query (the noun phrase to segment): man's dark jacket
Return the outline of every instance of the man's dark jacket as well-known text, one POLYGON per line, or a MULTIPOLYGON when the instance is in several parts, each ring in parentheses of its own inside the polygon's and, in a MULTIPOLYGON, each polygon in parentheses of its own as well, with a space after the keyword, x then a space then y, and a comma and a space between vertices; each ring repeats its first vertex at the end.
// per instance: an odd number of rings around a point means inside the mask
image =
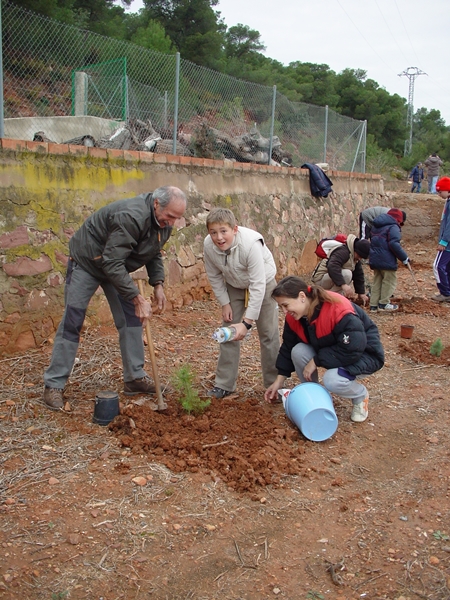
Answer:
POLYGON ((101 208, 88 217, 84 223, 71 239, 69 245, 70 257, 83 269, 101 282, 106 281, 110 282, 124 299, 131 300, 139 294, 138 290, 129 273, 145 265, 147 269, 150 284, 164 280, 164 269, 161 253, 161 249, 171 235, 172 227, 161 228, 155 218, 152 193, 147 193, 132 198, 115 201, 101 208))

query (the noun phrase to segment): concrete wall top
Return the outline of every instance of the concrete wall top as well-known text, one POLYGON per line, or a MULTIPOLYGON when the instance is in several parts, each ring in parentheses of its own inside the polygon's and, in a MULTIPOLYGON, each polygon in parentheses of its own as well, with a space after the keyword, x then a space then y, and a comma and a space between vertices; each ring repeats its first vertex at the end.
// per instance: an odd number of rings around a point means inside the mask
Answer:
MULTIPOLYGON (((0 138, 0 150, 18 152, 35 152, 41 154, 55 154, 82 155, 95 158, 112 159, 121 159, 135 163, 155 163, 207 168, 231 170, 247 173, 270 173, 284 176, 288 175, 309 179, 309 170, 300 168, 236 162, 228 159, 218 160, 181 156, 157 154, 147 152, 78 146, 73 146, 61 143, 27 141, 27 137, 32 138, 36 131, 45 130, 50 139, 50 130, 45 128, 45 119, 51 120, 60 119, 65 120, 72 119, 72 117, 45 118, 45 117, 33 119, 37 128, 28 126, 29 130, 34 132, 31 136, 24 136, 24 139, 0 138)), ((364 182, 363 187, 353 191, 363 191, 369 183, 374 193, 384 193, 382 176, 377 174, 337 171, 329 170, 326 174, 333 179, 334 191, 338 191, 344 185, 346 190, 350 179, 357 187, 359 182, 364 182)), ((98 126, 104 128, 106 119, 98 119, 98 126)), ((76 117, 76 119, 96 119, 96 117, 76 117)), ((22 119, 9 119, 8 121, 19 121, 22 119)), ((80 128, 81 134, 85 132, 84 128, 80 128)), ((115 122, 115 126, 119 126, 120 122, 115 122)))
POLYGON ((97 139, 108 137, 118 128, 123 124, 123 122, 91 116, 61 116, 57 117, 36 117, 10 118, 4 120, 5 137, 10 139, 14 138, 18 138, 22 140, 33 140, 35 133, 40 131, 44 131, 47 138, 59 144, 71 139, 85 135, 89 135, 97 139))

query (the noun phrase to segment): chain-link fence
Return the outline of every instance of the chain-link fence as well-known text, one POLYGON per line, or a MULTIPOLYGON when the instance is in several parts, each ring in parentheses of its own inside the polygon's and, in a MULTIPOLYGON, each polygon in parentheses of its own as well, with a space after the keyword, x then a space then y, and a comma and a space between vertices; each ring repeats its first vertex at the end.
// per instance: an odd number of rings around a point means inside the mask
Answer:
POLYGON ((244 162, 270 163, 269 157, 278 164, 300 166, 306 162, 325 162, 333 169, 365 172, 366 123, 345 117, 327 108, 291 101, 270 87, 244 81, 194 64, 175 55, 166 55, 129 43, 109 38, 44 17, 2 0, 3 100, 5 137, 20 139, 49 139, 56 142, 88 143, 106 147, 123 147, 212 158, 229 158, 244 162))

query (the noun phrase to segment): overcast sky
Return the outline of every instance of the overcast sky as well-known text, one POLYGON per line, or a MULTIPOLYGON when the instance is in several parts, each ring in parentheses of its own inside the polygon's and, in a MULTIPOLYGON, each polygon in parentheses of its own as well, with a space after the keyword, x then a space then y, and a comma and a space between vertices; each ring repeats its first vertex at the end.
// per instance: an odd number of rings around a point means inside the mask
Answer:
MULTIPOLYGON (((450 126, 450 0, 334 0, 284 0, 277 2, 266 0, 220 0, 216 7, 228 27, 241 23, 259 31, 262 41, 266 47, 265 55, 286 65, 295 61, 326 64, 337 73, 346 68, 362 69, 367 72, 367 77, 374 80, 391 94, 397 93, 408 100, 410 78, 398 75, 413 66, 426 73, 415 78, 414 89, 414 112, 421 107, 440 110, 442 119, 450 126)), ((142 0, 134 0, 130 12, 137 12, 143 5, 142 0)))

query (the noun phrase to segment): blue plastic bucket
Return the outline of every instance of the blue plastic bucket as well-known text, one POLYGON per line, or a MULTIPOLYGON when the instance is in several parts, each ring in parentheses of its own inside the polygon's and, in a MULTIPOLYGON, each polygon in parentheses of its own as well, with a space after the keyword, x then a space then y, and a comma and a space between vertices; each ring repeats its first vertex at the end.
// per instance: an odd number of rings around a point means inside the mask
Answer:
POLYGON ((300 384, 293 388, 285 400, 284 407, 288 417, 300 430, 304 436, 312 441, 323 441, 329 438, 336 432, 338 425, 338 420, 334 408, 332 398, 328 391, 318 383, 310 382, 300 384))

